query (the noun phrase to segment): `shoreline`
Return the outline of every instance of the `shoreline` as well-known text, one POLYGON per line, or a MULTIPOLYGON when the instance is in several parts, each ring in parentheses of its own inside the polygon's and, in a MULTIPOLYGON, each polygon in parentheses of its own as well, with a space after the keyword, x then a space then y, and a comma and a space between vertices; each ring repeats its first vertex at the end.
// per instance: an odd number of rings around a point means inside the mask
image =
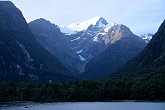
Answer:
POLYGON ((14 101, 4 102, 0 102, 0 106, 2 104, 24 104, 27 103, 25 104, 30 103, 112 103, 116 102, 114 103, 127 102, 142 103, 165 103, 165 101, 145 101, 131 100, 113 100, 111 101, 76 101, 78 102, 74 101, 45 101, 41 102, 29 101, 14 101))

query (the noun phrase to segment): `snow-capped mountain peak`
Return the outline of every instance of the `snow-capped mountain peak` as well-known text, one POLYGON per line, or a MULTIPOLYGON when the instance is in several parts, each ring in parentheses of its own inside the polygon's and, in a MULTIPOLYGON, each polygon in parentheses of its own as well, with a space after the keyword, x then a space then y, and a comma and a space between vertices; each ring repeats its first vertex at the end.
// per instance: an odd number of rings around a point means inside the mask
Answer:
POLYGON ((100 28, 106 26, 108 24, 107 21, 102 17, 98 16, 84 21, 83 22, 73 23, 67 26, 69 28, 75 31, 80 31, 87 30, 90 25, 95 25, 99 27, 100 28))
POLYGON ((152 39, 153 35, 154 34, 147 33, 149 34, 145 34, 141 36, 140 36, 146 43, 150 43, 148 42, 152 39))

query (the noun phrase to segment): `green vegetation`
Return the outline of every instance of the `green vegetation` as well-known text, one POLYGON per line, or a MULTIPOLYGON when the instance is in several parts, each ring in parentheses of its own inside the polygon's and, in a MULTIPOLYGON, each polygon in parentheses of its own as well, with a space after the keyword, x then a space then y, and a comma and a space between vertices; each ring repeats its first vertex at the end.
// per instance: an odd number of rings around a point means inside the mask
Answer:
POLYGON ((5 83, 1 83, 0 86, 0 100, 1 102, 10 101, 28 101, 47 102, 68 101, 74 102, 75 101, 102 101, 127 100, 148 101, 165 101, 165 80, 159 79, 157 75, 151 78, 147 77, 145 77, 138 79, 119 79, 114 80, 112 79, 96 81, 78 81, 58 82, 41 84, 27 83, 5 83))

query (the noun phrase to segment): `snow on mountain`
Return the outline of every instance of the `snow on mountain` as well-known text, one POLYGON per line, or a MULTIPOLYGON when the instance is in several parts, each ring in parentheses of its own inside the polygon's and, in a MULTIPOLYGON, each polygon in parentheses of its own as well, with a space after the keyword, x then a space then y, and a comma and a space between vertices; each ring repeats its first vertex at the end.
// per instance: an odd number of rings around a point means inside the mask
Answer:
POLYGON ((105 25, 109 24, 107 22, 103 17, 97 16, 98 17, 91 18, 87 20, 81 22, 75 23, 70 24, 65 26, 61 25, 62 26, 57 26, 60 28, 61 32, 67 35, 75 34, 77 32, 87 30, 89 26, 90 27, 92 25, 98 27, 99 28, 103 28, 107 26, 105 25))
POLYGON ((110 28, 111 28, 116 25, 118 24, 115 23, 111 23, 105 26, 107 27, 104 28, 104 32, 108 32, 110 28))
POLYGON ((72 42, 80 39, 80 37, 78 37, 76 38, 71 40, 72 42))
POLYGON ((79 56, 81 61, 86 61, 86 59, 80 55, 79 56))
POLYGON ((140 37, 144 40, 145 40, 146 43, 150 43, 148 42, 152 39, 153 35, 154 34, 147 33, 149 34, 145 34, 141 36, 140 37))
POLYGON ((59 27, 61 32, 67 35, 75 34, 76 32, 73 30, 65 26, 61 25, 62 26, 57 26, 59 27))
POLYGON ((82 22, 74 23, 71 24, 67 26, 69 28, 75 31, 80 31, 87 30, 87 28, 91 25, 96 25, 100 28, 106 26, 107 23, 104 18, 103 18, 99 16, 92 18, 82 22))
POLYGON ((98 37, 98 35, 97 35, 92 39, 94 40, 92 41, 99 42, 98 37))
POLYGON ((80 50, 75 52, 78 54, 79 54, 83 52, 83 49, 80 50))

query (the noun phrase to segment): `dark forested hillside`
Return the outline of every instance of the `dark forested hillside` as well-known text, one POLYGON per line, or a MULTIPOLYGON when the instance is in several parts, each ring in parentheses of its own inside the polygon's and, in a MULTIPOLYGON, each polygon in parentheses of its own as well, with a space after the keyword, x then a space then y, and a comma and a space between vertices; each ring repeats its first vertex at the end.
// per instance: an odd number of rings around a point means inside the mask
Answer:
MULTIPOLYGON (((154 80, 157 78, 155 77, 150 78, 146 77, 146 78, 139 79, 125 80, 114 80, 92 81, 87 81, 65 82, 54 83, 38 84, 33 84, 31 83, 27 84, 2 83, 0 85, 0 102, 9 101, 28 101, 47 102, 45 101, 52 102, 66 102, 94 101, 120 101, 124 100, 145 101, 165 101, 165 82, 163 82, 159 80, 154 80)), ((165 81, 165 76, 164 79, 165 81)))

